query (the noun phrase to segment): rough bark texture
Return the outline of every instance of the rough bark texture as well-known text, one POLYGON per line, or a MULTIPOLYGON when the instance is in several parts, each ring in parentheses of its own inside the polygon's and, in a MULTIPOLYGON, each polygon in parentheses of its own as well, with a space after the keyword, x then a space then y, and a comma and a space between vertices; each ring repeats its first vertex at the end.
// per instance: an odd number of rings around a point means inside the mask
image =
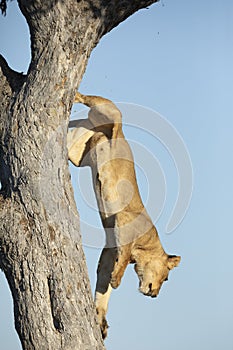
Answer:
POLYGON ((67 126, 74 95, 85 69, 89 55, 102 36, 134 12, 157 1, 153 1, 57 0, 18 0, 19 6, 29 25, 31 36, 32 60, 26 77, 10 69, 3 57, 0 57, 0 178, 2 186, 0 196, 0 265, 8 280, 14 301, 15 325, 21 341, 23 349, 71 349, 104 349, 96 319, 79 232, 79 221, 72 190, 68 168, 66 141, 67 126))

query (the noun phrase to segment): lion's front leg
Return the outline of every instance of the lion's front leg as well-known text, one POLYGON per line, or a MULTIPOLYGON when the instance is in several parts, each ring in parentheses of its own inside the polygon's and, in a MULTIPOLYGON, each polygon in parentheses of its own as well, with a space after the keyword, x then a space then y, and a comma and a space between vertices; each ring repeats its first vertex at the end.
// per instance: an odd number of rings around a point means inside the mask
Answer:
POLYGON ((108 307, 108 304, 112 288, 110 284, 111 276, 114 266, 117 254, 117 248, 104 248, 101 255, 98 266, 97 275, 97 281, 95 295, 95 303, 97 314, 98 322, 100 326, 103 338, 106 338, 107 334, 108 325, 106 319, 106 315, 108 307))
POLYGON ((106 292, 105 293, 101 293, 96 290, 95 295, 95 303, 97 315, 98 322, 100 326, 103 339, 105 339, 107 335, 108 324, 106 319, 106 315, 108 307, 108 304, 110 296, 112 289, 111 285, 109 284, 106 292))
POLYGON ((126 247, 121 247, 119 250, 117 258, 115 262, 114 269, 111 276, 111 285, 114 289, 118 287, 120 285, 122 277, 123 277, 125 270, 128 265, 130 261, 130 257, 129 250, 128 246, 124 246, 126 247))

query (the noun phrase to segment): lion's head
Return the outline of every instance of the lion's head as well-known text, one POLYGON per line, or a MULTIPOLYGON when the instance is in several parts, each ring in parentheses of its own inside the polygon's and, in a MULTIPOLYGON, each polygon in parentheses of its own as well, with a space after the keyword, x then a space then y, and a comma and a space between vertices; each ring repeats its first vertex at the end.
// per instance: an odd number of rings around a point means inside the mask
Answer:
POLYGON ((137 261, 135 265, 135 270, 139 278, 139 291, 145 295, 155 297, 158 295, 163 282, 168 280, 169 271, 178 265, 181 259, 181 256, 169 255, 165 254, 164 256, 160 257, 151 257, 150 259, 146 259, 141 261, 137 261))

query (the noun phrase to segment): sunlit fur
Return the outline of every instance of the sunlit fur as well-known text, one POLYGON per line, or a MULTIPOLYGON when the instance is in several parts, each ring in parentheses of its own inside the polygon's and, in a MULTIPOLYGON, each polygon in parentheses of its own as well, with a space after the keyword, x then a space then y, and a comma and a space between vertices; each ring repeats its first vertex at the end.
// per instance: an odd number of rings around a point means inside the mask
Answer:
POLYGON ((135 270, 139 279, 139 291, 148 296, 153 297, 157 296, 163 283, 168 277, 169 271, 179 263, 180 257, 166 255, 162 246, 157 231, 144 207, 139 193, 134 166, 134 159, 129 145, 125 138, 122 130, 121 113, 117 107, 109 100, 96 96, 87 96, 77 93, 75 97, 75 102, 80 102, 90 107, 87 119, 70 122, 69 127, 75 129, 68 131, 67 143, 69 159, 77 166, 90 166, 92 170, 93 184, 101 218, 106 234, 106 245, 101 254, 98 266, 95 300, 98 321, 100 325, 103 338, 107 336, 107 326, 106 315, 111 289, 119 286, 126 267, 131 263, 135 264, 135 270))

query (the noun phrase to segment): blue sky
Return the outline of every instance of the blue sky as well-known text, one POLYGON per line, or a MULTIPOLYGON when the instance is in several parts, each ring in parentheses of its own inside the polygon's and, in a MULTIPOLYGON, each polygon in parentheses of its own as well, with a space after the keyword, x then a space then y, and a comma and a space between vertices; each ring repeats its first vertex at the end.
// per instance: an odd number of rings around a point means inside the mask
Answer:
MULTIPOLYGON (((171 157, 161 143, 125 126, 126 137, 131 140, 133 151, 135 142, 142 145, 156 157, 165 176, 167 193, 162 213, 156 223, 162 242, 167 252, 182 255, 181 265, 171 272, 168 282, 163 286, 158 298, 151 299, 139 294, 137 278, 131 266, 127 270, 120 288, 113 292, 109 307, 108 320, 110 327, 106 344, 107 350, 130 349, 139 350, 146 348, 165 350, 172 349, 233 350, 232 326, 233 322, 233 309, 232 292, 233 286, 231 252, 233 243, 232 226, 230 222, 233 205, 232 177, 233 173, 232 156, 233 104, 232 100, 233 84, 233 44, 233 5, 232 1, 204 1, 164 0, 148 9, 141 10, 104 37, 92 54, 80 88, 80 92, 105 96, 117 102, 133 103, 158 112, 172 124, 184 141, 191 157, 194 179, 194 185, 191 203, 183 221, 171 234, 167 235, 165 229, 177 196, 178 186, 177 172, 171 157)), ((28 29, 16 6, 16 0, 9 3, 7 18, 0 17, 0 52, 15 70, 26 72, 30 59, 28 29)), ((5 350, 19 350, 20 346, 13 328, 11 298, 1 272, 0 279, 0 338, 5 350)), ((145 202, 152 197, 152 203, 148 210, 153 218, 153 201, 157 206, 156 186, 159 176, 149 164, 143 161, 135 147, 135 160, 138 165, 139 186, 145 202)), ((95 227, 100 227, 98 214, 91 212, 80 194, 76 178, 82 183, 87 178, 90 188, 89 170, 71 168, 76 198, 82 223, 87 220, 95 227)), ((84 247, 93 291, 95 282, 95 272, 100 250, 95 248, 84 247)), ((77 116, 78 106, 73 106, 72 119, 77 116)), ((143 118, 146 128, 151 128, 144 114, 143 118)), ((129 116, 123 113, 123 120, 127 124, 129 116)))

